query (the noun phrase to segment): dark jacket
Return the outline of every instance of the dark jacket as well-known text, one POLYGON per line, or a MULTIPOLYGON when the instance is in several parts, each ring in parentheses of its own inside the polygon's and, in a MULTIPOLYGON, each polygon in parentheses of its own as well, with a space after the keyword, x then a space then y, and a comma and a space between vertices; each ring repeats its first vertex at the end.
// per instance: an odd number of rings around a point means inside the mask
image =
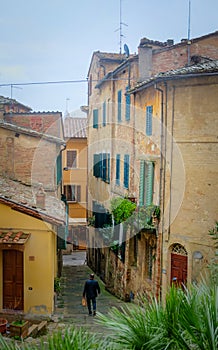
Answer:
POLYGON ((90 279, 85 282, 83 293, 83 296, 86 296, 88 298, 94 298, 98 296, 99 293, 100 295, 100 287, 97 280, 90 279))

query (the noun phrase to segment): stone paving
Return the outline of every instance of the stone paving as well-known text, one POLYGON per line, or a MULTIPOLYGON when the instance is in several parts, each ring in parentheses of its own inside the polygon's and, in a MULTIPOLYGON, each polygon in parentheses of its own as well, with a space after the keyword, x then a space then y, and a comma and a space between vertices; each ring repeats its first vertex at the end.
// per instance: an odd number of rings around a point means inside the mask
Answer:
MULTIPOLYGON (((89 278, 89 274, 92 272, 86 264, 86 253, 82 251, 76 251, 68 255, 64 255, 63 260, 62 282, 61 284, 62 292, 57 301, 57 305, 53 319, 58 324, 69 324, 82 327, 90 331, 97 333, 105 333, 101 326, 96 322, 96 318, 88 315, 87 307, 83 307, 81 303, 82 299, 82 294, 85 281, 89 278)), ((99 283, 101 290, 101 292, 97 299, 97 312, 106 313, 114 306, 118 307, 126 303, 112 295, 107 291, 106 291, 103 283, 96 275, 95 277, 99 283)))
MULTIPOLYGON (((89 274, 93 272, 86 264, 86 251, 75 251, 70 254, 63 256, 63 267, 61 281, 61 294, 57 299, 55 311, 51 322, 48 322, 46 335, 36 338, 29 337, 24 340, 29 346, 33 345, 40 349, 41 341, 46 344, 49 336, 58 331, 64 331, 69 326, 82 327, 86 330, 103 336, 109 333, 109 331, 96 322, 97 317, 89 316, 87 308, 82 306, 82 294, 85 281, 89 278, 89 274)), ((95 274, 95 279, 97 279, 101 288, 101 292, 97 299, 97 313, 99 312, 105 314, 114 306, 119 307, 126 303, 107 292, 103 283, 95 274)), ((9 342, 11 340, 6 338, 9 342)), ((18 346, 20 343, 18 340, 18 346)))

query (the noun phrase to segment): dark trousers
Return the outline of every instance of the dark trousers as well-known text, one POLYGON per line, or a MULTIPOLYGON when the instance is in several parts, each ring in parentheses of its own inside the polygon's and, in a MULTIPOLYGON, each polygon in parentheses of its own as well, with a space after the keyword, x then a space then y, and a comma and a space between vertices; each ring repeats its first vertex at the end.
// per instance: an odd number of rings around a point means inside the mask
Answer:
POLYGON ((91 315, 92 311, 92 307, 94 312, 95 310, 96 312, 96 299, 95 297, 91 298, 87 297, 87 304, 88 310, 91 315))

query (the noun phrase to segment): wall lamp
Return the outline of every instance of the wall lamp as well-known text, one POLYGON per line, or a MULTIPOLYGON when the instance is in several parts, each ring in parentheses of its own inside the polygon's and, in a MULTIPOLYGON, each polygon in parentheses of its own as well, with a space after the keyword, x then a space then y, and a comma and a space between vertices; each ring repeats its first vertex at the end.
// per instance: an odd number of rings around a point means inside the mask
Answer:
POLYGON ((201 252, 199 251, 195 251, 193 254, 193 259, 197 262, 198 262, 203 259, 203 256, 201 252))
POLYGON ((63 169, 64 171, 68 171, 70 169, 68 167, 64 167, 63 169))

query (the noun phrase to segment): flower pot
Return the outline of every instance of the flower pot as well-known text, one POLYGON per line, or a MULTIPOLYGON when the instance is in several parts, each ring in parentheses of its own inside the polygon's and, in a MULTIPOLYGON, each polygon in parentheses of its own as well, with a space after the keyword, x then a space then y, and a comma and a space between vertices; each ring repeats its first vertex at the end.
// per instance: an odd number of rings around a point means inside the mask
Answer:
POLYGON ((10 324, 10 335, 12 336, 16 336, 23 339, 24 338, 28 336, 28 321, 24 321, 20 324, 17 322, 15 321, 10 324))
POLYGON ((6 319, 0 318, 0 333, 5 333, 6 332, 6 328, 8 321, 6 319))

